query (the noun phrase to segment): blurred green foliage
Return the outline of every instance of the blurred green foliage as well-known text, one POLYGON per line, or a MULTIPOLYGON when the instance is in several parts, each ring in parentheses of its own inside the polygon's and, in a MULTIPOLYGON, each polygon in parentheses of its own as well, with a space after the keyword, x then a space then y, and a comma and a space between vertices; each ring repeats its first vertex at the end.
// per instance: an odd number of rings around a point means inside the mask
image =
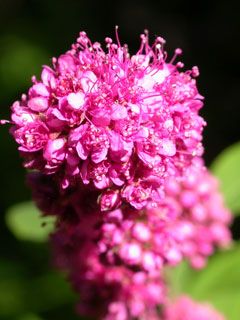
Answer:
POLYGON ((13 206, 8 209, 6 213, 6 222, 8 227, 16 237, 17 239, 22 240, 27 240, 32 241, 43 242, 47 240, 49 234, 54 228, 54 223, 55 219, 52 217, 41 217, 41 213, 32 202, 28 202, 20 203, 13 206), (40 222, 40 218, 41 218, 42 227, 39 226, 40 222))
POLYGON ((214 161, 211 166, 212 171, 219 179, 221 183, 220 187, 224 195, 227 206, 230 208, 235 215, 240 215, 240 142, 232 145, 223 151, 214 161))
POLYGON ((211 258, 206 267, 202 270, 197 272, 189 267, 185 262, 176 268, 168 271, 169 281, 172 288, 172 295, 175 296, 185 293, 197 300, 213 304, 215 307, 225 315, 227 320, 239 320, 240 308, 239 300, 240 302, 240 272, 239 268, 240 260, 240 244, 235 244, 231 249, 217 253, 211 258))

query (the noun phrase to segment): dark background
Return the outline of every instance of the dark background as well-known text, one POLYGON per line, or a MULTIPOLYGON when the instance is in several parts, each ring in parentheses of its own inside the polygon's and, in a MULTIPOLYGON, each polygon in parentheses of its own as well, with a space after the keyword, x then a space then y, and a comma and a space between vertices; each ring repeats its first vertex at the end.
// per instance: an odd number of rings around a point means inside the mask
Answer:
MULTIPOLYGON (((240 79, 239 75, 240 69, 239 59, 240 43, 240 1, 185 1, 181 0, 161 1, 110 1, 52 0, 0 0, 0 118, 9 119, 9 106, 28 88, 32 74, 39 76, 42 64, 50 64, 51 56, 57 56, 67 50, 75 40, 79 31, 85 30, 93 41, 103 42, 106 36, 114 37, 114 26, 119 24, 119 34, 122 43, 128 43, 131 53, 135 52, 139 45, 139 34, 147 27, 152 38, 156 35, 160 35, 166 39, 168 55, 171 56, 176 47, 181 47, 183 51, 182 59, 187 69, 197 64, 200 69, 200 77, 198 83, 200 93, 205 96, 205 106, 202 113, 208 123, 205 133, 205 159, 208 164, 227 146, 239 140, 240 136, 239 124, 240 120, 240 79)), ((0 228, 0 247, 2 259, 11 263, 25 261, 28 278, 33 280, 35 276, 45 272, 48 259, 46 247, 27 243, 19 243, 8 231, 4 221, 4 212, 11 204, 30 199, 30 193, 24 184, 24 174, 15 144, 9 135, 7 127, 1 127, 0 151, 1 149, 0 166, 1 185, 0 202, 1 219, 0 228), (36 250, 40 250, 38 254, 33 254, 36 250)), ((66 319, 60 308, 44 313, 43 319, 66 319)), ((15 315, 2 318, 0 312, 0 319, 21 319, 15 315)))

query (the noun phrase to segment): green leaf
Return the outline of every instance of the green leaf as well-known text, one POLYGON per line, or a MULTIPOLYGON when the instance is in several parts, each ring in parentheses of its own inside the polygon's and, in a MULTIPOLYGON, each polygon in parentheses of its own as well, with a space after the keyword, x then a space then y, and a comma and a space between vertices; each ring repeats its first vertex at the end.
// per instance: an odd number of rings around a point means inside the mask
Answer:
POLYGON ((6 214, 6 221, 7 225, 16 238, 20 240, 26 240, 31 241, 42 242, 46 241, 49 234, 53 229, 55 220, 54 217, 42 217, 40 212, 32 202, 24 202, 13 206, 9 208, 6 214))
POLYGON ((195 279, 197 271, 193 269, 188 265, 186 261, 183 262, 178 265, 179 266, 173 267, 165 268, 165 276, 168 281, 170 285, 169 287, 170 293, 169 291, 170 295, 171 298, 175 298, 182 294, 183 292, 185 293, 189 293, 189 287, 195 279))
POLYGON ((213 173, 219 178, 221 184, 220 186, 225 198, 227 206, 238 216, 240 213, 240 167, 239 169, 240 163, 240 141, 224 150, 219 156, 215 159, 210 168, 213 173))
POLYGON ((220 252, 211 258, 206 268, 200 271, 196 271, 192 269, 185 263, 182 264, 178 267, 168 273, 172 290, 172 295, 179 295, 185 293, 189 295, 198 301, 205 301, 213 304, 218 310, 224 314, 228 320, 239 320, 240 308, 240 267, 240 245, 235 245, 231 250, 220 252))

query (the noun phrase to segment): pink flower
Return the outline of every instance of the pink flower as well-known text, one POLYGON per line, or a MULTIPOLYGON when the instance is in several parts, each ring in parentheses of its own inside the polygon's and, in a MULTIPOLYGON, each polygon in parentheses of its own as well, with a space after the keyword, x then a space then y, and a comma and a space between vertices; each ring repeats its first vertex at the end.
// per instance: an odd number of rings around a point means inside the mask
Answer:
POLYGON ((115 190, 111 190, 107 191, 103 194, 102 195, 99 200, 101 211, 108 211, 113 209, 119 205, 120 201, 120 196, 118 190, 114 191, 115 190))
POLYGON ((56 88, 57 83, 56 77, 56 73, 51 68, 47 66, 43 66, 43 69, 41 75, 41 80, 43 84, 44 85, 50 90, 55 90, 56 88))
POLYGON ((142 257, 141 258, 142 252, 141 247, 136 243, 126 243, 128 244, 123 244, 121 249, 119 253, 121 258, 125 261, 126 261, 127 264, 132 265, 138 264, 141 261, 142 257))
MULTIPOLYGON (((59 189, 55 175, 48 176, 32 174, 31 184, 36 202, 45 213, 55 215, 59 217, 56 231, 52 239, 56 263, 68 273, 70 281, 75 289, 81 296, 81 301, 78 306, 78 313, 103 319, 121 318, 128 320, 132 318, 141 319, 159 319, 159 307, 164 310, 166 302, 166 291, 163 276, 165 266, 175 265, 184 259, 188 260, 194 268, 203 268, 208 256, 212 254, 216 247, 224 247, 230 244, 231 239, 228 227, 231 217, 218 192, 218 185, 199 159, 180 180, 168 181, 165 198, 156 206, 149 205, 139 210, 127 205, 118 205, 119 191, 108 189, 103 195, 90 184, 84 186, 80 184, 73 191, 59 189), (200 213, 200 220, 194 209, 197 206, 205 209, 204 215, 200 213), (98 202, 102 204, 104 213, 100 214, 98 202), (92 308, 94 301, 98 301, 94 308, 92 308), (104 209, 115 208, 119 207, 111 211, 104 209)), ((163 313, 160 319, 167 320, 178 320, 179 312, 170 313, 176 307, 166 304, 167 319, 163 313)), ((209 308, 196 308, 201 316, 214 315, 210 313, 209 308)), ((50 158, 58 155, 58 148, 54 148, 54 139, 52 149, 49 145, 50 158)), ((74 156, 69 162, 74 168, 76 164, 74 156)), ((60 147, 64 145, 64 141, 57 137, 60 147)))
POLYGON ((35 98, 31 98, 28 102, 28 107, 33 111, 37 112, 41 112, 46 111, 46 110, 48 107, 48 100, 44 97, 33 97, 35 98))
MULTIPOLYGON (((130 186, 126 187, 124 196, 128 197, 128 202, 137 209, 132 209, 121 207, 121 215, 118 215, 119 218, 114 218, 112 212, 107 212, 104 217, 104 222, 102 226, 102 235, 98 242, 99 247, 110 263, 116 263, 120 259, 126 266, 130 267, 134 265, 149 272, 161 270, 165 264, 172 265, 176 265, 185 258, 189 261, 194 268, 202 268, 205 266, 207 259, 214 251, 216 247, 228 247, 231 243, 231 235, 229 229, 229 225, 231 222, 231 215, 225 206, 219 193, 217 184, 215 180, 203 166, 201 161, 197 161, 179 181, 175 181, 168 180, 165 197, 165 200, 159 201, 157 206, 146 205, 143 209, 139 203, 138 197, 147 193, 147 188, 135 189, 130 186), (110 224, 111 229, 104 227, 110 224)), ((140 200, 140 204, 144 203, 140 200)))
POLYGON ((19 148, 20 151, 29 152, 33 152, 41 150, 46 145, 49 138, 49 131, 47 127, 43 122, 39 121, 35 121, 33 122, 27 123, 27 124, 17 129, 12 131, 13 134, 18 144, 20 145, 19 148))
POLYGON ((105 160, 108 152, 109 144, 109 140, 105 130, 92 126, 85 124, 73 130, 70 137, 71 141, 76 141, 76 150, 78 154, 80 159, 85 160, 89 157, 91 157, 92 162, 97 164, 105 160))
POLYGON ((99 163, 94 164, 89 161, 87 161, 82 164, 80 171, 80 175, 84 184, 89 184, 92 180, 94 185, 97 189, 105 189, 109 187, 110 185, 110 180, 108 177, 109 163, 106 161, 102 161, 99 163))
MULTIPOLYGON (((96 224, 101 223, 101 215, 94 212, 88 212, 88 214, 82 212, 81 217, 81 223, 61 223, 56 232, 52 236, 52 244, 54 249, 55 259, 55 263, 62 269, 68 272, 71 281, 76 291, 80 294, 81 298, 77 308, 79 314, 107 320, 119 319, 128 320, 132 318, 137 318, 156 319, 157 313, 157 306, 163 303, 165 295, 165 286, 161 276, 157 273, 151 275, 141 271, 135 271, 128 268, 121 264, 115 265, 105 264, 104 259, 100 259, 100 253, 95 243, 99 235, 100 229, 96 230, 96 224)), ((132 259, 137 256, 132 252, 137 250, 132 247, 129 252, 128 257, 132 259)), ((107 224, 104 228, 110 232, 112 228, 111 224, 107 224)), ((75 202, 72 197, 68 205, 75 202)), ((114 220, 118 215, 113 215, 114 220)))
POLYGON ((13 122, 20 127, 23 126, 27 125, 29 123, 34 122, 37 118, 37 116, 35 112, 31 112, 25 105, 26 104, 20 105, 20 104, 17 100, 13 105, 11 109, 12 109, 12 113, 11 117, 13 122))
POLYGON ((140 47, 136 54, 131 56, 126 45, 122 46, 117 36, 117 45, 109 38, 105 38, 106 46, 105 52, 98 42, 92 43, 85 32, 80 32, 78 39, 71 49, 57 58, 53 58, 53 68, 44 65, 39 82, 34 76, 32 87, 12 107, 12 134, 19 146, 25 167, 32 170, 28 178, 36 203, 44 214, 57 216, 56 229, 51 236, 54 260, 58 267, 65 270, 75 290, 82 297, 77 308, 80 314, 104 320, 183 320, 222 320, 221 316, 206 306, 200 306, 185 297, 173 304, 167 302, 163 267, 176 265, 186 258, 194 268, 202 268, 216 247, 228 247, 231 242, 229 227, 231 216, 218 190, 218 183, 205 168, 201 157, 203 152, 202 133, 205 123, 199 114, 203 98, 198 92, 195 78, 199 73, 197 68, 183 72, 181 62, 173 63, 182 50, 176 49, 174 56, 168 63, 164 47, 165 41, 159 36, 150 46, 147 33, 141 35, 140 47))
POLYGON ((130 182, 122 191, 122 197, 128 202, 135 208, 139 210, 147 206, 153 206, 160 202, 163 198, 162 189, 162 180, 156 177, 152 176, 148 176, 148 172, 146 170, 145 175, 145 180, 141 182, 135 183, 135 184, 130 181, 130 182))
POLYGON ((49 97, 50 95, 49 89, 48 88, 45 84, 40 82, 41 83, 37 83, 30 88, 29 92, 29 96, 36 97, 49 97))
POLYGON ((158 36, 152 46, 149 45, 147 34, 141 35, 140 50, 131 57, 125 46, 113 43, 112 39, 106 38, 106 52, 99 43, 91 43, 85 32, 80 32, 78 39, 71 49, 53 61, 53 67, 43 66, 40 82, 33 76, 33 84, 27 95, 23 95, 20 102, 15 102, 12 108, 12 120, 14 124, 13 135, 21 149, 29 153, 42 150, 46 143, 48 149, 38 152, 38 161, 31 160, 31 168, 53 175, 53 167, 49 158, 49 152, 56 137, 65 141, 63 156, 57 146, 58 154, 53 161, 64 164, 59 169, 59 188, 73 188, 79 183, 89 184, 100 190, 110 189, 119 191, 120 201, 127 202, 138 209, 146 207, 150 203, 158 203, 163 199, 166 180, 170 176, 181 177, 185 168, 189 167, 196 156, 201 156, 203 149, 201 142, 204 121, 198 114, 203 99, 197 90, 195 78, 198 74, 197 67, 185 72, 181 71, 182 63, 174 63, 174 59, 182 52, 179 48, 170 62, 166 61, 164 47, 165 41, 158 36), (30 131, 35 140, 33 148, 24 140, 23 135, 30 131), (77 166, 69 166, 69 160, 78 157, 77 166), (35 163, 45 163, 47 159, 47 165, 33 167, 35 163), (145 189, 145 177, 155 177, 149 180, 145 189), (49 132, 48 138, 44 135, 43 131, 49 132), (155 183, 159 179, 161 187, 155 183), (43 124, 34 126, 33 122, 43 124))
POLYGON ((135 185, 129 185, 123 190, 122 194, 123 198, 127 200, 132 206, 139 210, 140 209, 147 205, 149 198, 150 198, 151 190, 149 187, 148 189, 144 188, 144 186, 139 185, 133 186, 135 185))

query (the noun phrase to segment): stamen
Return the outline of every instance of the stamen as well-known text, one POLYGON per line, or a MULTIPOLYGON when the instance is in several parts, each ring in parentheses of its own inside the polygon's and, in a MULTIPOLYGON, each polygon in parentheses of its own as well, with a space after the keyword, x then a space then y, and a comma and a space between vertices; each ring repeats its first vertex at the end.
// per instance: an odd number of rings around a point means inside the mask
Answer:
POLYGON ((182 49, 178 48, 176 48, 175 51, 174 55, 170 62, 168 63, 172 64, 173 64, 173 63, 177 57, 178 56, 182 54, 182 49))
POLYGON ((118 46, 119 47, 121 47, 121 44, 119 38, 118 32, 118 28, 119 28, 117 24, 115 27, 115 34, 118 46))

